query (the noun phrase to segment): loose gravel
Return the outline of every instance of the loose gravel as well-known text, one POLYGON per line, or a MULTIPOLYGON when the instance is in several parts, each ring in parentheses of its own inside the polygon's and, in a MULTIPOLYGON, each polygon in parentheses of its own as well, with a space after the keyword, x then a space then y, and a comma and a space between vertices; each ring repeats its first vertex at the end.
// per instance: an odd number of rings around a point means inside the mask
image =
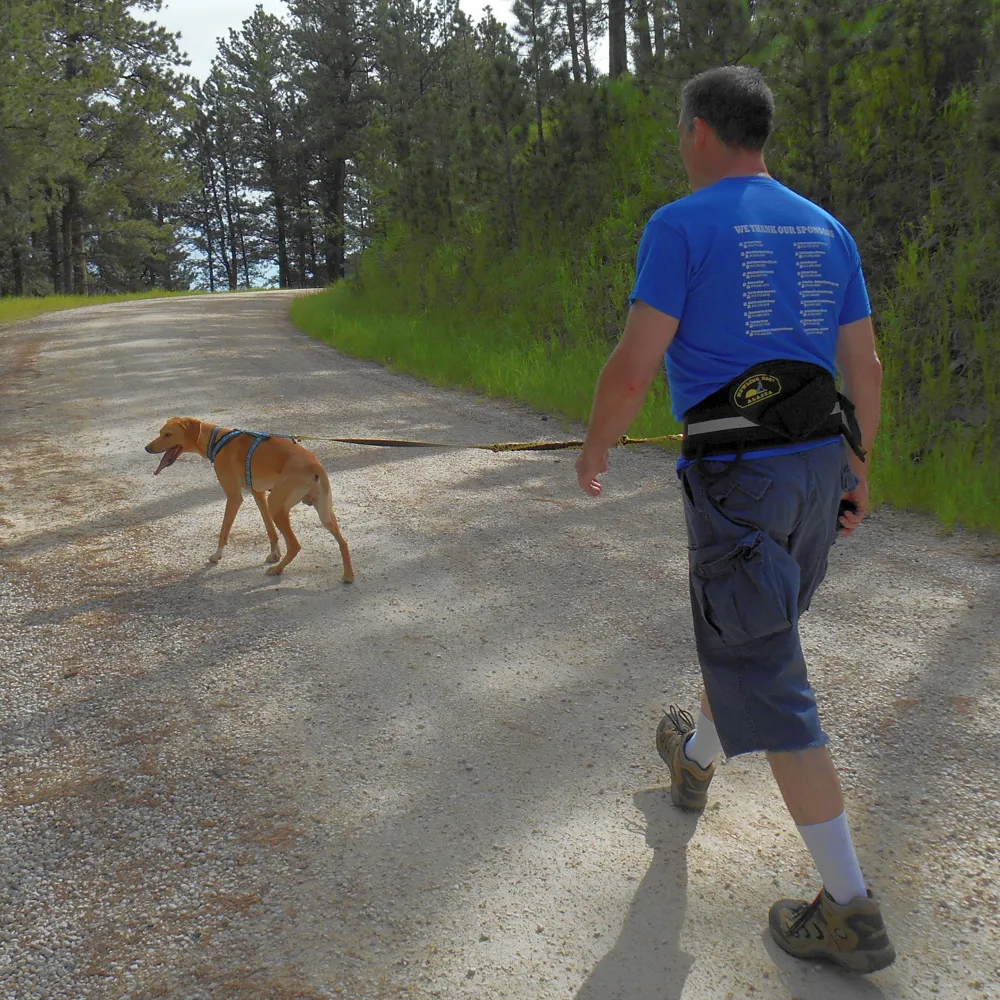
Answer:
POLYGON ((67 312, 0 330, 0 990, 2 1000, 290 1000, 296 998, 687 1000, 1000 998, 998 923, 1000 546, 995 539, 942 531, 926 518, 883 510, 832 554, 830 575, 803 627, 806 650, 842 774, 865 873, 881 893, 900 959, 891 969, 862 980, 778 953, 764 933, 766 909, 777 896, 814 893, 818 880, 761 759, 741 758, 721 766, 708 811, 698 819, 673 811, 651 736, 667 702, 693 707, 699 683, 688 616, 683 520, 670 456, 653 449, 616 450, 604 497, 594 502, 576 490, 571 453, 391 451, 318 443, 359 578, 341 585, 337 546, 305 507, 292 515, 305 549, 280 581, 264 576, 267 542, 253 503, 244 504, 223 563, 209 568, 225 500, 208 463, 187 455, 156 479, 143 446, 171 414, 284 433, 412 437, 481 442, 580 435, 535 412, 425 385, 342 356, 295 331, 286 320, 289 296, 276 293, 127 303, 67 312))

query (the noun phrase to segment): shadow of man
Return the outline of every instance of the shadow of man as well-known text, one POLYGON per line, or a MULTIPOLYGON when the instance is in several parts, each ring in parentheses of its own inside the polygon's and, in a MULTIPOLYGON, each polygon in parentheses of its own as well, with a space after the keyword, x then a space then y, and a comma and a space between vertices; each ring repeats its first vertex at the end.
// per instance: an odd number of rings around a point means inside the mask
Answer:
POLYGON ((686 847, 695 830, 698 816, 673 808, 668 789, 649 789, 635 793, 633 800, 646 819, 646 842, 654 851, 652 863, 636 892, 615 945, 598 963, 576 996, 576 1000, 679 1000, 693 960, 692 956, 681 950, 679 942, 684 920, 687 882, 686 847))

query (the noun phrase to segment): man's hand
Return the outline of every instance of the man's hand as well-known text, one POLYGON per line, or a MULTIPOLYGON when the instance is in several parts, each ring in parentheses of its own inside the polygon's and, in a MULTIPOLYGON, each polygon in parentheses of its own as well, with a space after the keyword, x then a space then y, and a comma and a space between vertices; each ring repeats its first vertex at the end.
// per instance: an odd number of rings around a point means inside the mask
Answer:
POLYGON ((596 477, 607 470, 608 451, 628 429, 640 411, 647 393, 663 361, 663 357, 677 330, 678 320, 638 300, 631 307, 622 338, 604 366, 599 377, 585 443, 576 465, 579 485, 591 496, 598 496, 602 487, 596 477))
POLYGON ((839 518, 838 534, 846 537, 851 535, 861 523, 869 511, 869 492, 867 480, 861 479, 854 490, 844 493, 842 499, 852 502, 856 506, 856 511, 846 511, 839 518))
POLYGON ((584 446, 576 463, 576 469, 579 486, 587 493, 592 496, 598 496, 602 490, 602 486, 596 476, 608 471, 608 451, 584 446))

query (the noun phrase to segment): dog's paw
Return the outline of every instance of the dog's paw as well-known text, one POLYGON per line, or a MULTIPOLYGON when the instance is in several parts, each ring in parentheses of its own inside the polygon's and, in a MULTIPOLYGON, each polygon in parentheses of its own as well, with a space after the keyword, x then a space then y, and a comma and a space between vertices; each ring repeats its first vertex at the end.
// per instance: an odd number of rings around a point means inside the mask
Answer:
POLYGON ((270 566, 266 571, 266 575, 273 576, 280 576, 283 570, 277 566, 270 566))
POLYGON ((217 551, 207 559, 209 563, 216 564, 220 562, 222 558, 222 551, 217 551))
POLYGON ((280 559, 280 552, 271 552, 265 559, 265 563, 270 564, 277 563, 280 559))

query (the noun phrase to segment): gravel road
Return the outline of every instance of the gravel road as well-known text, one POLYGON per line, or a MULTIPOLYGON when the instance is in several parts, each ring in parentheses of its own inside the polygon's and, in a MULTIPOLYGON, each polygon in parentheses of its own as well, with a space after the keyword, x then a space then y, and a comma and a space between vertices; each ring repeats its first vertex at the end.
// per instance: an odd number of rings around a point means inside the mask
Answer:
POLYGON ((998 731, 1000 542, 942 531, 925 517, 882 511, 832 553, 831 572, 804 626, 806 650, 843 777, 865 874, 880 891, 900 957, 895 967, 863 980, 783 956, 765 936, 767 908, 776 897, 815 892, 818 880, 762 760, 741 758, 720 767, 708 811, 697 820, 671 808, 652 732, 668 701, 694 708, 698 680, 687 602, 683 518, 670 457, 651 448, 618 451, 599 501, 576 489, 572 453, 387 450, 318 443, 359 579, 343 586, 336 544, 304 506, 293 514, 304 550, 279 581, 264 575, 267 541, 253 502, 244 504, 222 563, 209 567, 225 502, 208 463, 189 455, 156 478, 143 446, 171 414, 284 433, 414 437, 478 443, 580 434, 529 410, 426 386, 314 343, 287 322, 288 295, 267 293, 138 302, 59 313, 0 331, 0 994, 3 1000, 390 998, 477 1000, 839 1000, 1000 998, 998 731))

